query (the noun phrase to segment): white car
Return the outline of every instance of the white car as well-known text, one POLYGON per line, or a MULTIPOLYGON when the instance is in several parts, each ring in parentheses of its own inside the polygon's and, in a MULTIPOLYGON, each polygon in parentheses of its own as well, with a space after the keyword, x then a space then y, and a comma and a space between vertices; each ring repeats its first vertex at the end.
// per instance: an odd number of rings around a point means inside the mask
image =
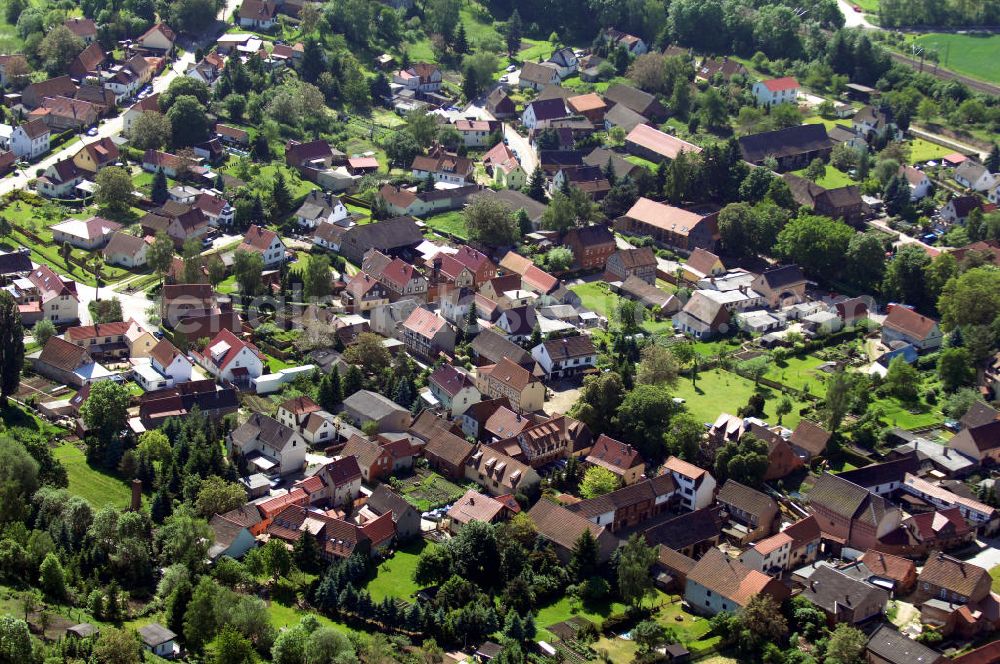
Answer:
POLYGON ((506 69, 506 72, 510 73, 515 72, 517 68, 516 65, 511 64, 513 65, 509 65, 506 69))

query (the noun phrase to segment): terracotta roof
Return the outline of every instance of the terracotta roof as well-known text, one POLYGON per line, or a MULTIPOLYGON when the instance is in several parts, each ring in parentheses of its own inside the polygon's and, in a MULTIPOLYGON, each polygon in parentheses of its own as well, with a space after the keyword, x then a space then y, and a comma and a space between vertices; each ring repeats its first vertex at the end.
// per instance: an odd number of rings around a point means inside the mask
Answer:
POLYGON ((283 409, 295 415, 304 415, 322 410, 322 407, 318 405, 315 401, 308 396, 303 395, 289 399, 280 404, 279 408, 283 409))
POLYGON ((904 306, 898 305, 892 305, 883 323, 883 327, 889 328, 916 340, 925 340, 939 322, 934 319, 924 316, 904 306))
POLYGON ((504 504, 474 490, 470 490, 449 508, 447 515, 451 520, 460 524, 465 524, 475 520, 491 524, 504 511, 504 504))
POLYGON ((663 469, 691 479, 696 480, 707 474, 707 471, 695 465, 671 455, 664 464, 663 469))
POLYGON ((602 433, 594 444, 586 460, 587 463, 601 466, 618 474, 622 474, 631 468, 644 465, 644 461, 637 449, 625 443, 616 440, 602 433))
POLYGON ((383 453, 382 448, 375 442, 361 436, 355 434, 350 437, 341 452, 341 456, 356 458, 358 465, 367 468, 371 468, 383 453))
POLYGON ((711 547, 688 573, 688 582, 695 582, 742 607, 746 605, 752 597, 764 591, 774 579, 764 573, 748 568, 738 561, 731 559, 719 549, 711 547))
POLYGON ((511 250, 501 259, 500 267, 508 272, 515 273, 522 276, 533 264, 530 258, 525 257, 511 250))
POLYGON ((66 330, 65 335, 68 341, 76 341, 101 337, 107 337, 122 336, 133 322, 130 320, 123 322, 117 322, 103 323, 95 325, 71 327, 66 330))
POLYGON ((74 35, 82 38, 95 37, 97 33, 97 27, 95 22, 91 19, 79 17, 65 19, 64 24, 74 35))
POLYGON ((704 275, 709 275, 715 265, 719 260, 718 256, 698 246, 691 254, 685 263, 685 266, 699 272, 704 275))
POLYGON ((904 582, 913 575, 915 575, 915 564, 910 560, 890 554, 874 550, 868 550, 861 556, 860 560, 870 570, 877 575, 900 582, 904 582))
POLYGON ((50 133, 50 129, 49 128, 42 119, 35 119, 18 126, 29 138, 34 139, 50 133))
POLYGON ((144 41, 146 37, 150 36, 155 32, 159 32, 167 39, 172 42, 176 41, 176 34, 170 27, 163 23, 159 23, 153 26, 137 39, 140 42, 144 41))
POLYGON ((582 113, 586 111, 598 110, 606 108, 607 106, 603 98, 595 93, 590 93, 571 97, 566 101, 572 109, 578 113, 582 113))
POLYGON ((528 418, 514 411, 506 406, 502 406, 495 409, 487 418, 483 424, 483 429, 498 438, 503 439, 510 438, 520 433, 532 425, 532 421, 528 418))
POLYGON ((793 540, 792 544, 793 548, 799 548, 809 542, 818 541, 821 536, 821 532, 817 521, 814 516, 809 516, 788 526, 782 532, 790 536, 793 540))
POLYGON ((437 334, 441 330, 448 325, 447 321, 434 312, 423 308, 419 307, 413 310, 402 326, 417 335, 426 339, 433 339, 437 334))
POLYGON ((437 429, 427 441, 424 452, 440 458, 452 465, 457 466, 464 464, 474 450, 474 446, 463 438, 443 429, 437 429))
POLYGON ((496 380, 510 387, 518 392, 522 392, 530 384, 537 381, 528 370, 505 357, 493 367, 489 373, 492 380, 496 380))
POLYGON ((533 264, 531 264, 522 275, 522 281, 525 286, 542 294, 547 294, 554 290, 559 284, 559 280, 555 277, 533 264))
POLYGON ((248 247, 258 251, 266 251, 277 237, 275 232, 257 225, 253 223, 247 231, 242 242, 241 247, 248 247))
POLYGON ((150 357, 163 367, 166 368, 172 363, 177 356, 183 356, 183 353, 167 339, 161 339, 150 351, 150 357))
POLYGON ((703 150, 697 146, 671 135, 667 134, 645 124, 638 124, 630 131, 626 138, 626 142, 635 144, 671 160, 676 159, 681 152, 693 153, 698 154, 703 150))
POLYGON ((245 348, 266 363, 266 359, 254 344, 245 341, 239 338, 228 329, 222 329, 209 343, 201 352, 201 355, 207 358, 211 358, 212 362, 222 371, 237 357, 241 350, 245 348), (219 347, 220 343, 226 345, 225 352, 217 359, 213 356, 212 349, 219 347))
POLYGON ((793 77, 784 77, 780 78, 772 79, 762 81, 762 83, 770 92, 777 92, 794 89, 801 87, 798 81, 793 77))
POLYGON ((703 222, 706 218, 696 213, 645 198, 640 198, 623 216, 680 235, 686 235, 699 224, 703 222))
POLYGON ((52 336, 46 343, 39 357, 39 361, 61 370, 71 372, 90 361, 90 356, 86 349, 56 336, 52 336))

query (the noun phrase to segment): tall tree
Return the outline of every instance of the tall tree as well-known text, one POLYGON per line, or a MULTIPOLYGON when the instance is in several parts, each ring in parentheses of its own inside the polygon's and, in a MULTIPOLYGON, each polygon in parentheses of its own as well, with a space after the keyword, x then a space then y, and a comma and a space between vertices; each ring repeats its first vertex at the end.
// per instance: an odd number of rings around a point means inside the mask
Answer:
POLYGON ((619 589, 619 593, 626 604, 635 607, 639 606, 644 598, 653 593, 653 581, 651 573, 652 566, 657 560, 656 550, 647 543, 643 536, 636 534, 632 534, 621 549, 618 562, 617 577, 619 589))
POLYGON ((6 408, 8 396, 17 392, 20 380, 20 375, 24 360, 24 331, 18 306, 12 295, 4 289, 0 294, 0 405, 6 408))
POLYGON ((162 282, 166 274, 170 269, 174 255, 174 244, 171 238, 163 231, 159 231, 156 235, 154 240, 147 250, 147 262, 154 271, 159 275, 162 282))
POLYGON ((158 205, 163 205, 167 200, 169 196, 168 185, 167 179, 162 169, 157 169, 152 182, 151 195, 151 200, 158 205))
POLYGON ((571 576, 579 581, 588 579, 596 574, 598 566, 598 548, 597 543, 589 528, 583 531, 574 544, 572 553, 568 568, 571 576))

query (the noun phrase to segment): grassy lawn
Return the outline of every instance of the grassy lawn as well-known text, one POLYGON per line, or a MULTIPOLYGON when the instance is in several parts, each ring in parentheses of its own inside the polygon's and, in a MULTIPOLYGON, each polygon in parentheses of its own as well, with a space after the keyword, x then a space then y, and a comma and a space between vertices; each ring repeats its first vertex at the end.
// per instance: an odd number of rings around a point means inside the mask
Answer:
POLYGON ((299 366, 299 362, 288 362, 268 354, 264 353, 268 363, 270 372, 275 373, 283 369, 299 366))
POLYGON ((860 6, 865 13, 877 14, 879 10, 879 0, 854 0, 849 4, 860 6))
POLYGON ((231 275, 225 279, 216 287, 216 291, 221 294, 229 295, 237 292, 238 288, 235 275, 231 275))
POLYGON ((938 52, 941 66, 971 77, 994 83, 1000 83, 1000 58, 996 58, 1000 50, 1000 35, 958 34, 930 33, 913 37, 911 41, 929 50, 938 52))
MULTIPOLYGON (((609 319, 613 319, 618 306, 619 296, 608 291, 605 282, 594 282, 573 285, 569 287, 580 297, 583 306, 609 319)), ((651 334, 673 334, 672 322, 670 318, 665 318, 658 320, 651 318, 647 318, 642 327, 651 334)))
POLYGON ((464 217, 461 210, 454 210, 433 215, 423 219, 429 227, 437 231, 451 234, 464 240, 468 238, 464 217))
POLYGON ((791 357, 780 363, 773 363, 765 375, 768 379, 776 381, 798 390, 805 390, 807 386, 810 393, 819 396, 824 396, 826 388, 822 373, 816 370, 824 362, 811 354, 803 357, 791 357))
POLYGON ((712 357, 720 353, 727 352, 732 352, 739 349, 739 344, 729 339, 721 339, 713 341, 698 341, 693 343, 694 349, 698 354, 704 357, 712 357))
POLYGON ((357 631, 345 624, 339 622, 333 621, 319 613, 304 611, 296 607, 283 604, 276 601, 271 601, 268 605, 268 611, 272 623, 276 629, 280 629, 296 625, 305 615, 311 615, 315 617, 322 626, 330 626, 344 633, 357 633, 357 631))
POLYGON ((849 128, 851 127, 851 122, 847 119, 832 118, 828 119, 818 115, 814 115, 803 120, 803 124, 822 124, 829 130, 838 125, 849 128))
POLYGON ((992 579, 992 589, 996 592, 1000 592, 1000 566, 996 566, 989 571, 989 573, 992 579))
POLYGON ((898 426, 904 429, 913 429, 943 423, 945 417, 938 411, 926 406, 917 409, 918 412, 912 412, 896 399, 887 397, 875 400, 873 404, 884 411, 883 421, 892 426, 898 426))
POLYGON ((910 141, 911 163, 917 163, 938 159, 954 151, 945 147, 920 138, 916 138, 910 141))
MULTIPOLYGON (((825 173, 823 177, 816 180, 817 184, 828 189, 833 189, 851 185, 856 183, 847 174, 827 164, 825 173)), ((806 177, 806 169, 797 170, 792 172, 801 177, 806 177)))
POLYGON ((393 597, 413 601, 413 596, 421 587, 413 581, 413 575, 421 552, 427 546, 431 546, 425 540, 421 539, 396 551, 392 557, 379 565, 375 575, 368 583, 366 587, 375 602, 380 602, 386 597, 393 597))
MULTIPOLYGON (((688 411, 699 421, 711 423, 723 412, 735 415, 738 409, 746 405, 754 390, 753 382, 735 374, 721 369, 714 369, 709 371, 699 372, 695 386, 689 378, 682 377, 673 391, 675 396, 685 399, 688 411)), ((777 417, 773 410, 781 397, 778 393, 763 386, 760 391, 765 395, 766 401, 763 419, 773 424, 777 424, 777 417)), ((799 410, 805 407, 806 403, 793 399, 793 411, 782 419, 782 425, 793 429, 800 420, 799 410)))
POLYGON ((110 504, 122 508, 128 507, 130 499, 130 490, 124 481, 90 466, 87 462, 84 452, 73 444, 65 443, 54 449, 54 456, 64 464, 68 475, 70 492, 85 499, 96 509, 110 504))
POLYGON ((645 168, 651 172, 655 172, 657 169, 657 164, 638 156, 632 155, 628 155, 624 158, 631 163, 645 168))
POLYGON ((622 603, 605 601, 597 603, 581 605, 567 596, 563 596, 560 600, 539 610, 535 621, 539 631, 539 638, 553 640, 554 636, 544 628, 567 620, 575 616, 579 616, 588 619, 600 628, 602 621, 613 613, 623 613, 627 607, 622 603))

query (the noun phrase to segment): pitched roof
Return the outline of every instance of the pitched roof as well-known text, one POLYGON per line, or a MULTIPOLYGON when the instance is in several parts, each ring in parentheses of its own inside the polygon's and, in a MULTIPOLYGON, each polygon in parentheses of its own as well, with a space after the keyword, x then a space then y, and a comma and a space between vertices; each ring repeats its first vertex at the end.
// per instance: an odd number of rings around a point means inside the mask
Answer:
POLYGON ((845 608, 868 607, 870 598, 877 597, 883 606, 889 599, 888 591, 852 577, 834 568, 824 565, 819 567, 810 575, 809 582, 801 593, 814 604, 831 614, 836 615, 845 608))
POLYGON ((655 96, 628 85, 615 83, 609 86, 604 94, 605 99, 619 105, 623 105, 632 110, 638 113, 642 113, 658 104, 655 96))
POLYGON ((629 271, 640 267, 655 267, 657 264, 656 257, 651 247, 643 247, 639 248, 620 249, 611 255, 621 262, 622 266, 629 271))
POLYGON ((719 260, 718 256, 698 246, 690 255, 685 263, 686 267, 706 275, 710 274, 714 266, 719 260))
POLYGON ((714 541, 720 536, 723 525, 720 514, 722 507, 716 506, 684 513, 645 530, 644 535, 652 545, 661 544, 676 550, 681 550, 693 545, 704 542, 714 541))
POLYGON ((240 246, 250 248, 257 251, 266 251, 277 237, 276 233, 266 228, 261 227, 256 224, 252 224, 246 232, 242 242, 240 246))
POLYGON ((65 332, 66 339, 70 341, 74 341, 104 337, 122 336, 128 329, 132 325, 133 321, 129 320, 124 322, 119 321, 85 326, 78 326, 67 328, 65 332))
POLYGON ((436 429, 429 438, 424 449, 424 453, 440 458, 452 465, 457 466, 463 465, 473 452, 474 446, 463 438, 443 429, 436 429))
POLYGON ((525 111, 529 108, 533 111, 536 121, 540 121, 549 119, 567 117, 567 111, 563 99, 559 98, 549 98, 551 99, 535 100, 529 103, 525 111))
POLYGON ((238 337, 228 329, 223 328, 200 353, 204 357, 211 360, 220 370, 224 370, 229 364, 237 358, 242 350, 246 349, 262 361, 267 360, 255 345, 238 337))
POLYGON ((38 119, 31 120, 18 126, 25 134, 28 137, 32 139, 38 138, 50 133, 49 127, 45 124, 44 120, 37 118, 38 119))
POLYGON ((358 391, 344 399, 343 403, 345 407, 362 414, 374 420, 379 420, 394 413, 403 412, 408 412, 397 403, 382 395, 368 390, 358 390, 358 391))
POLYGON ((588 518, 594 517, 619 510, 626 510, 636 505, 653 500, 660 496, 667 496, 676 491, 677 487, 670 475, 662 475, 625 486, 606 494, 594 498, 582 500, 576 503, 567 505, 567 509, 588 518))
POLYGON ((444 328, 448 326, 447 321, 436 313, 427 309, 420 307, 416 307, 403 324, 404 329, 408 330, 421 337, 428 339, 432 339, 444 328))
POLYGON ((532 363, 532 359, 530 353, 520 346, 491 330, 482 330, 473 340, 471 344, 472 351, 478 356, 486 359, 497 364, 502 358, 508 358, 513 362, 520 365, 532 363))
POLYGON ((445 363, 441 365, 429 376, 428 381, 437 385, 446 393, 453 397, 461 390, 465 388, 474 386, 474 381, 468 373, 460 370, 450 364, 445 363))
POLYGON ((606 532, 604 527, 596 525, 585 518, 543 497, 529 510, 528 515, 536 527, 537 532, 547 539, 567 550, 572 550, 576 542, 585 530, 589 530, 595 539, 602 538, 606 532))
POLYGON ((745 160, 755 163, 762 161, 769 156, 773 156, 777 158, 786 157, 830 148, 832 144, 827 134, 825 126, 821 124, 806 124, 740 137, 738 141, 745 160))
POLYGON ((893 626, 884 624, 879 626, 869 639, 867 643, 867 651, 877 656, 882 661, 892 664, 935 664, 944 659, 941 654, 929 647, 917 642, 902 634, 893 626))
POLYGON ((259 440, 274 449, 281 451, 297 438, 295 431, 271 417, 258 413, 252 413, 250 418, 231 433, 232 441, 242 448, 248 443, 259 440))
POLYGON ((838 476, 824 473, 819 476, 809 494, 809 501, 811 505, 820 505, 847 519, 853 518, 869 498, 873 496, 866 489, 838 476))
POLYGON ((722 302, 711 298, 701 291, 695 291, 683 308, 683 313, 690 316, 713 329, 729 320, 730 316, 728 310, 722 302))
POLYGON ((522 366, 515 363, 505 356, 489 370, 489 377, 519 392, 523 391, 529 385, 537 380, 530 372, 522 366))
POLYGON ((523 63, 519 76, 519 80, 540 84, 549 84, 558 80, 556 66, 550 63, 538 63, 531 61, 523 63))
POLYGON ((951 557, 939 552, 930 554, 918 578, 920 584, 928 583, 946 589, 975 601, 982 599, 982 591, 984 586, 988 594, 991 583, 989 572, 985 569, 976 565, 951 557))
POLYGON ((565 361, 571 359, 596 355, 597 351, 590 336, 586 335, 576 335, 578 336, 564 337, 545 341, 541 344, 545 349, 550 358, 554 361, 565 361))
POLYGON ((870 549, 861 556, 860 561, 876 575, 897 581, 902 582, 915 573, 915 565, 912 560, 870 549))
MULTIPOLYGON (((357 480, 361 479, 363 475, 359 463, 359 459, 355 456, 344 452, 342 457, 325 464, 321 468, 317 474, 321 476, 326 482, 336 487, 342 486, 357 480)), ((352 435, 352 439, 357 437, 352 435)))
POLYGON ((774 499, 761 492, 729 479, 724 483, 717 496, 718 502, 735 507, 757 517, 762 521, 761 525, 764 525, 763 520, 771 517, 778 512, 778 506, 774 499))
POLYGON ((371 494, 368 498, 367 502, 367 506, 378 514, 392 513, 394 521, 398 521, 407 511, 415 511, 415 508, 400 495, 394 491, 386 484, 380 484, 371 494))
POLYGON ((80 17, 73 17, 65 20, 64 25, 75 35, 82 38, 95 37, 97 33, 97 28, 96 24, 92 19, 80 17))
POLYGON ((356 458, 359 465, 367 468, 372 466, 379 458, 382 454, 382 448, 375 442, 356 434, 351 436, 341 452, 341 456, 356 458))
POLYGON ((801 87, 798 81, 793 77, 781 77, 783 78, 768 79, 760 82, 771 92, 778 92, 788 90, 797 89, 801 87))
POLYGON ((489 523, 493 522, 504 510, 504 504, 475 490, 470 489, 448 510, 447 515, 451 520, 460 524, 464 524, 474 521, 489 523))
POLYGON ((639 124, 634 127, 625 138, 626 142, 635 144, 671 160, 676 159, 679 154, 683 152, 696 154, 702 152, 701 148, 688 142, 644 124, 639 124))
POLYGON ((586 460, 587 463, 600 466, 619 474, 637 466, 643 466, 645 462, 638 451, 632 446, 614 439, 602 433, 595 442, 586 460))
POLYGON ((935 319, 922 315, 907 307, 899 305, 893 305, 889 310, 888 314, 883 322, 883 327, 887 327, 916 340, 925 340, 939 323, 935 319))
POLYGON ((707 218, 696 213, 666 204, 657 202, 642 197, 625 213, 625 217, 680 235, 687 235, 697 226, 707 218))
POLYGON ((759 571, 748 568, 737 560, 731 559, 719 549, 711 547, 688 573, 688 582, 695 582, 742 607, 746 605, 752 597, 762 592, 774 579, 759 571))
POLYGON ((800 421, 789 440, 790 443, 807 451, 813 456, 816 456, 824 453, 828 442, 832 434, 813 422, 804 419, 800 421))
POLYGON ((617 104, 605 113, 605 122, 612 127, 619 126, 627 131, 631 131, 638 126, 648 123, 650 120, 644 116, 623 104, 617 104))
POLYGON ((57 336, 53 336, 46 343, 39 357, 39 361, 64 371, 72 372, 81 365, 91 361, 87 349, 65 340, 57 336))
POLYGON ((123 228, 120 224, 103 218, 94 216, 86 220, 68 219, 52 226, 51 229, 70 235, 91 241, 108 235, 123 228))

